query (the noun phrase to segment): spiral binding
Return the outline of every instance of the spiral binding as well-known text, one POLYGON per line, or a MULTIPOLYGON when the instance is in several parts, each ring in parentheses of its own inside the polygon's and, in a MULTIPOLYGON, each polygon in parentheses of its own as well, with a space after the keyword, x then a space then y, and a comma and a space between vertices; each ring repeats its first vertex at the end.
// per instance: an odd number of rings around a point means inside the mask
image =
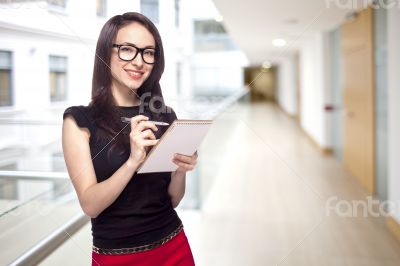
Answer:
POLYGON ((178 120, 174 122, 176 123, 174 124, 191 124, 193 125, 198 124, 211 124, 212 122, 212 120, 178 120))

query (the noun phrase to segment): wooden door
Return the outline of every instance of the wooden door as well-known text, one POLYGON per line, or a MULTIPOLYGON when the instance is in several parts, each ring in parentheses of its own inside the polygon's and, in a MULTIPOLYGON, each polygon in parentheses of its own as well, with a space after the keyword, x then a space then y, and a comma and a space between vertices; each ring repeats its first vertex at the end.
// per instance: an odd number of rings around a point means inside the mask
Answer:
POLYGON ((342 39, 341 44, 343 68, 343 91, 344 115, 343 120, 344 124, 343 141, 343 159, 345 166, 371 194, 374 193, 375 173, 374 152, 374 145, 375 141, 374 132, 374 82, 373 47, 373 13, 371 7, 360 12, 356 18, 351 21, 346 22, 342 27, 342 39))

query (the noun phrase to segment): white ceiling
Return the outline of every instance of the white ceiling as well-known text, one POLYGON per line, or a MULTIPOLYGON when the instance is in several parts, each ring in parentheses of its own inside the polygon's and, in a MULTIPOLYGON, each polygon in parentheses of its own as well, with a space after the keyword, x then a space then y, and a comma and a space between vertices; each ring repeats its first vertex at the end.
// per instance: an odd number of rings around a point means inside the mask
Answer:
POLYGON ((365 0, 250 0, 242 1, 238 0, 234 1, 230 0, 213 0, 216 7, 223 17, 225 27, 235 42, 245 53, 252 64, 260 64, 266 60, 277 61, 280 57, 295 53, 304 39, 318 32, 329 30, 339 26, 345 19, 346 15, 353 11, 360 8, 365 0), (281 48, 273 47, 271 41, 276 38, 283 38, 287 40, 287 45, 281 48))

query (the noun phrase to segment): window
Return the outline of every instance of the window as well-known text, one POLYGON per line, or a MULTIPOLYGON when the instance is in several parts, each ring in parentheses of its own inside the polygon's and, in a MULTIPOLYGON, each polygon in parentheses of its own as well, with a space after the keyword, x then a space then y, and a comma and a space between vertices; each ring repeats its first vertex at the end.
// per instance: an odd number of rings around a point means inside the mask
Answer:
POLYGON ((226 30, 225 29, 221 23, 214 20, 198 20, 200 21, 195 21, 195 35, 217 35, 226 34, 226 30))
POLYGON ((175 0, 175 26, 178 27, 179 27, 180 21, 180 0, 175 0))
POLYGON ((66 100, 67 84, 67 58, 62 56, 49 56, 49 69, 50 91, 50 97, 52 102, 61 101, 66 100))
POLYGON ((141 13, 146 16, 154 23, 159 23, 159 1, 157 0, 141 0, 140 4, 141 6, 141 13))
POLYGON ((211 51, 220 51, 235 50, 237 49, 235 45, 230 37, 227 33, 222 23, 218 22, 214 20, 199 20, 194 22, 194 42, 195 40, 194 47, 196 52, 211 51))
POLYGON ((11 106, 12 104, 12 53, 8 51, 0 51, 0 106, 11 106))
POLYGON ((96 12, 97 16, 102 17, 106 17, 107 7, 107 3, 106 5, 107 1, 105 0, 97 0, 96 3, 96 12))

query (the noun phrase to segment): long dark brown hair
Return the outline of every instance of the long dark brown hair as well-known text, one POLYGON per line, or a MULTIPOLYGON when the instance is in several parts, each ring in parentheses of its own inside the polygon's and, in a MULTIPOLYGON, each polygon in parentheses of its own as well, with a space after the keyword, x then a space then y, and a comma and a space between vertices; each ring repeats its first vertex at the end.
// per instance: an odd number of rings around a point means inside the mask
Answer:
MULTIPOLYGON (((140 110, 144 113, 148 110, 153 97, 157 99, 156 103, 160 106, 165 107, 160 85, 159 82, 165 67, 163 47, 161 37, 155 25, 146 17, 139 13, 133 12, 129 12, 122 15, 118 15, 113 17, 106 22, 101 31, 97 42, 92 84, 92 99, 89 105, 97 127, 101 129, 97 137, 99 139, 116 140, 111 145, 109 152, 118 147, 122 152, 126 152, 126 147, 129 147, 129 139, 126 135, 119 133, 122 129, 124 125, 120 123, 121 112, 118 108, 111 91, 112 77, 110 66, 112 47, 119 29, 133 22, 137 22, 146 28, 152 35, 155 41, 156 48, 155 61, 151 73, 147 79, 137 91, 137 93, 141 100, 140 110)), ((156 113, 155 116, 160 115, 156 113)))

